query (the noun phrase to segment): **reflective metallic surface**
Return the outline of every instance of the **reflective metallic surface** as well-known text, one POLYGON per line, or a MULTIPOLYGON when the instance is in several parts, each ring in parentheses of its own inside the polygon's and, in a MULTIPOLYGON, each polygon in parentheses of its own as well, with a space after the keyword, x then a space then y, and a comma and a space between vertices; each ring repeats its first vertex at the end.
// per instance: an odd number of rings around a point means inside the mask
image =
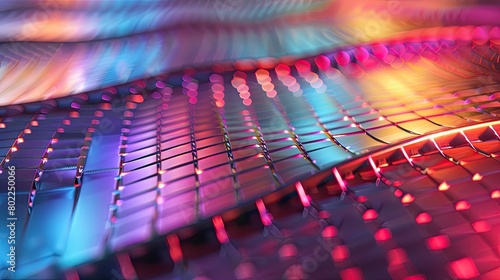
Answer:
MULTIPOLYGON (((499 205, 500 139, 500 32, 492 3, 455 3, 444 1, 430 3, 394 2, 262 1, 257 3, 225 2, 213 6, 201 1, 57 2, 59 9, 45 10, 51 17, 41 23, 40 32, 23 34, 21 29, 35 21, 23 15, 40 11, 22 1, 5 1, 1 9, 11 20, 4 20, 3 39, 18 41, 1 44, 0 104, 0 205, 7 210, 9 166, 16 170, 16 273, 9 271, 8 254, 0 254, 1 279, 446 279, 497 279, 500 275, 499 205), (376 19, 387 24, 376 29, 376 19), (367 29, 364 38, 356 31, 367 29)), ((7 242, 0 243, 1 252, 12 250, 7 242)), ((1 210, 0 217, 7 222, 10 212, 1 210)), ((1 230, 2 238, 11 233, 1 230)))

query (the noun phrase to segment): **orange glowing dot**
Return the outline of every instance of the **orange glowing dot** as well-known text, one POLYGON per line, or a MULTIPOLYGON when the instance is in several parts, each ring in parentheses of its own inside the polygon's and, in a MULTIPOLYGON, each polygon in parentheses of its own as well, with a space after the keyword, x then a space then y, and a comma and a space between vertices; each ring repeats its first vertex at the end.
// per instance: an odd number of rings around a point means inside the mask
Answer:
POLYGON ((195 173, 199 175, 203 173, 203 170, 197 168, 195 172, 197 172, 195 173))
POLYGON ((216 100, 216 102, 215 102, 217 107, 220 108, 224 107, 225 103, 225 101, 223 100, 216 100))
POLYGON ((408 204, 414 201, 415 198, 411 194, 407 194, 403 196, 401 200, 403 204, 408 204))
POLYGON ((24 132, 26 134, 31 134, 32 133, 31 129, 27 128, 29 129, 25 129, 24 132))
POLYGON ((484 177, 479 174, 480 173, 475 173, 472 178, 473 181, 479 181, 484 177))
POLYGON ((438 190, 443 192, 449 189, 450 187, 450 185, 448 183, 444 182, 443 182, 438 186, 438 190))
POLYGON ((16 152, 18 150, 17 147, 11 147, 11 151, 14 152, 16 152))
POLYGON ((35 120, 31 122, 31 125, 34 126, 38 126, 39 125, 38 121, 35 120))
POLYGON ((500 197, 500 190, 494 190, 491 194, 491 198, 494 199, 499 199, 500 197))
POLYGON ((78 118, 79 116, 79 112, 75 111, 73 111, 69 113, 69 117, 74 118, 78 118))
POLYGON ((3 123, 0 123, 0 128, 2 129, 6 127, 7 126, 3 123))
POLYGON ((53 150, 53 149, 54 148, 50 147, 47 149, 47 153, 51 153, 53 150))
POLYGON ((24 139, 20 137, 20 138, 17 139, 18 144, 19 143, 23 143, 24 141, 24 139))
POLYGON ((455 209, 458 211, 466 210, 470 208, 471 206, 469 202, 465 201, 458 201, 455 205, 455 209))
POLYGON ((158 188, 162 189, 163 188, 167 185, 163 182, 158 182, 158 188))
POLYGON ((418 224, 423 224, 428 223, 433 220, 429 213, 423 212, 419 214, 418 214, 415 219, 418 224))

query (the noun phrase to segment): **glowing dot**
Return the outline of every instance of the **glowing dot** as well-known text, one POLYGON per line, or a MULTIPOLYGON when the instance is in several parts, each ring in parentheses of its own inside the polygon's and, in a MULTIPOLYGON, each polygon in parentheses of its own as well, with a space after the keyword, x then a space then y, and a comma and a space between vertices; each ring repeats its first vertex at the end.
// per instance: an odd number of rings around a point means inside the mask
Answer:
POLYGON ((438 236, 431 237, 426 240, 426 244, 429 249, 432 250, 441 250, 450 246, 450 241, 447 235, 440 235, 438 236))
POLYGON ((480 173, 475 173, 472 178, 473 181, 479 181, 484 177, 479 174, 480 173))
POLYGON ((406 196, 405 194, 401 200, 403 204, 408 204, 414 201, 414 196, 413 196, 410 194, 406 194, 406 196))
POLYGON ((359 203, 363 203, 367 201, 368 200, 366 196, 362 195, 358 197, 357 200, 359 203))
POLYGON ((17 147, 11 147, 11 151, 14 152, 16 152, 18 150, 17 147))
POLYGON ((0 123, 0 128, 2 129, 6 127, 7 126, 3 123, 0 123))
POLYGON ((382 116, 381 116, 377 119, 380 121, 382 121, 386 119, 382 116))
POLYGON ((353 122, 350 126, 354 128, 354 127, 358 126, 354 123, 353 122))
POLYGON ((23 143, 24 141, 24 139, 20 137, 20 138, 17 139, 18 144, 19 143, 23 143))
POLYGON ((163 182, 158 182, 158 188, 162 189, 163 188, 167 185, 163 182))
POLYGON ((31 134, 32 133, 31 129, 27 128, 29 129, 25 129, 24 132, 26 134, 31 134))
POLYGON ((164 200, 163 197, 157 197, 156 199, 156 203, 159 204, 163 204, 164 200))
POLYGON ((494 190, 491 194, 491 198, 494 199, 499 199, 500 197, 500 190, 494 190))
POLYGON ((197 168, 195 172, 197 172, 195 173, 199 175, 203 173, 203 170, 197 168))
POLYGON ((472 222, 472 226, 477 233, 481 233, 490 231, 491 229, 490 225, 485 221, 478 221, 473 223, 472 222))
POLYGON ((244 105, 248 106, 252 104, 252 101, 249 97, 248 99, 244 99, 243 102, 244 105))
POLYGON ((476 277, 480 275, 473 261, 470 257, 466 257, 449 263, 449 265, 452 271, 458 279, 471 279, 476 277))
POLYGON ((116 203, 117 206, 119 206, 123 205, 123 201, 121 200, 117 200, 116 203))
POLYGON ((376 240, 380 242, 382 241, 386 241, 392 238, 392 234, 390 230, 386 228, 380 228, 380 229, 376 231, 374 235, 375 239, 376 240))
POLYGON ((366 210, 362 216, 364 220, 373 220, 377 218, 378 217, 378 213, 373 209, 369 209, 367 210, 366 210))
POLYGON ((388 54, 388 50, 387 47, 382 44, 378 43, 376 44, 374 44, 371 46, 373 53, 376 57, 380 59, 384 59, 388 54))
POLYGON ((392 249, 387 252, 387 258, 390 265, 401 265, 409 261, 405 250, 401 248, 395 248, 397 249, 392 249))
POLYGON ((449 189, 450 187, 450 186, 447 182, 443 182, 438 186, 438 190, 443 192, 449 189))
POLYGON ((403 192, 401 190, 397 189, 394 191, 394 195, 397 197, 401 197, 403 194, 403 192))
POLYGON ((345 269, 340 271, 339 273, 341 277, 342 280, 364 280, 363 273, 360 268, 356 267, 350 267, 352 268, 345 269))
POLYGON ((330 238, 336 236, 338 233, 337 229, 333 226, 330 225, 330 226, 325 227, 322 232, 322 236, 325 238, 330 238))
POLYGON ((415 220, 419 224, 423 224, 428 223, 432 221, 432 218, 429 213, 423 212, 419 214, 418 214, 415 220))
POLYGON ((455 205, 455 209, 458 211, 466 210, 470 208, 471 206, 469 202, 465 201, 458 201, 455 205))
POLYGON ((341 245, 334 247, 331 253, 332 257, 335 262, 338 262, 343 261, 348 258, 350 254, 349 251, 348 247, 345 245, 341 245))
POLYGON ((362 63, 364 63, 369 57, 369 52, 365 49, 367 48, 361 47, 356 47, 354 50, 354 55, 357 60, 362 63))
POLYGON ((285 245, 281 246, 278 252, 281 258, 286 258, 296 256, 298 252, 296 246, 293 244, 283 244, 285 245))
POLYGON ((338 64, 342 66, 346 66, 350 61, 350 57, 348 53, 343 51, 339 51, 334 54, 334 57, 338 64))
POLYGON ((344 116, 343 119, 344 121, 348 121, 349 119, 349 117, 348 116, 344 116))
POLYGON ((225 101, 223 100, 216 100, 216 102, 215 102, 217 107, 220 108, 224 107, 225 103, 225 101))
POLYGON ((328 69, 330 67, 331 63, 330 59, 327 57, 322 55, 318 55, 314 60, 319 69, 323 70, 323 71, 328 69))

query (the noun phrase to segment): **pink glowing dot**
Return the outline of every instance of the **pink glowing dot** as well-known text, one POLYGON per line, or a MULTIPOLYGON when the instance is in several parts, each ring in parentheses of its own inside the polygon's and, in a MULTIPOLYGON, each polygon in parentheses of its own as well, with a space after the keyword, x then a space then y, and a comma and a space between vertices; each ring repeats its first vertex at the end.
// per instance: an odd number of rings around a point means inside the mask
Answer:
POLYGON ((387 252, 387 258, 390 265, 401 265, 407 262, 408 262, 408 258, 406 252, 403 248, 394 248, 396 249, 392 249, 387 252))
POLYGON ((324 71, 331 67, 331 62, 329 58, 325 56, 321 55, 318 55, 314 60, 314 61, 318 67, 320 69, 324 71))
POLYGON ((362 216, 364 220, 368 220, 367 221, 376 219, 378 217, 378 213, 373 209, 370 209, 366 210, 362 216))
POLYGON ((390 230, 386 228, 380 228, 380 229, 376 231, 374 235, 375 239, 376 240, 380 242, 382 241, 386 241, 392 238, 392 234, 390 230))
POLYGON ((289 66, 288 66, 284 64, 278 64, 280 65, 276 66, 275 70, 278 76, 285 76, 290 74, 290 70, 289 66))
POLYGON ((474 262, 470 257, 466 257, 449 263, 449 265, 453 273, 456 274, 453 276, 459 279, 471 279, 475 278, 479 276, 479 272, 474 262))
POLYGON ((386 46, 382 44, 378 43, 376 43, 371 46, 372 51, 376 58, 377 57, 379 59, 384 59, 388 54, 388 50, 386 46))
POLYGON ((350 253, 348 247, 345 245, 339 245, 335 247, 334 247, 331 253, 331 255, 334 261, 336 262, 340 262, 346 260, 350 255, 350 253))
POLYGON ((482 233, 487 232, 491 230, 491 227, 487 221, 479 221, 472 223, 472 226, 474 230, 478 233, 482 233))
POLYGON ((469 209, 471 206, 469 202, 465 201, 459 201, 455 204, 455 208, 457 211, 461 211, 469 209))
POLYGON ((394 191, 394 195, 397 197, 401 197, 403 194, 403 192, 401 190, 397 189, 394 191))
POLYGON ((277 93, 275 90, 271 90, 273 91, 270 91, 266 93, 267 97, 272 98, 276 97, 277 93))
POLYGON ((310 68, 311 67, 310 63, 305 60, 298 60, 295 64, 295 66, 298 72, 301 73, 309 72, 311 71, 310 68))
POLYGON ((354 50, 354 55, 357 60, 362 63, 366 62, 366 61, 369 57, 369 53, 367 49, 363 47, 356 47, 354 50))
POLYGON ((450 241, 447 235, 439 235, 439 236, 435 236, 427 239, 426 241, 427 247, 431 250, 441 250, 449 247, 450 245, 450 241))
POLYGON ((432 218, 429 213, 423 212, 419 214, 415 219, 418 224, 423 224, 431 222, 432 218))
POLYGON ((484 27, 478 26, 474 28, 472 32, 472 40, 475 44, 479 45, 483 45, 487 43, 489 39, 488 33, 486 29, 484 27))
POLYGON ((293 244, 284 244, 278 251, 279 254, 281 258, 287 258, 292 257, 297 255, 298 251, 297 252, 297 247, 293 244))
POLYGON ((342 280, 362 280, 364 279, 362 270, 358 267, 352 267, 340 271, 339 273, 341 277, 342 280))
POLYGON ((496 26, 490 30, 489 35, 490 42, 491 42, 496 45, 500 45, 500 27, 496 26))
POLYGON ((322 232, 322 236, 325 238, 330 238, 336 236, 338 233, 337 229, 333 226, 330 225, 330 226, 325 227, 322 232))
POLYGON ((334 54, 334 57, 338 64, 342 66, 346 66, 350 61, 350 57, 348 53, 343 51, 339 51, 334 54))
POLYGON ((163 204, 164 200, 163 197, 157 197, 156 199, 156 203, 159 204, 163 204))
POLYGON ((245 99, 244 98, 243 103, 244 105, 249 106, 252 104, 252 100, 249 98, 245 99))
POLYGON ((357 200, 359 203, 363 203, 367 201, 368 200, 366 196, 362 195, 358 197, 357 200))

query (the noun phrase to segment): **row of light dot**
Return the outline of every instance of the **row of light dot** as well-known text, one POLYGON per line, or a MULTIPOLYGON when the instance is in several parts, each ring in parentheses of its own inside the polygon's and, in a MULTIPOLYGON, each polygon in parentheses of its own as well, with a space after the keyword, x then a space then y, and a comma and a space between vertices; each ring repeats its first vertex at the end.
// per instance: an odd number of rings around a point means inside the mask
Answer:
POLYGON ((182 89, 183 93, 189 97, 189 103, 193 105, 197 103, 198 99, 197 100, 198 92, 198 83, 194 78, 187 74, 182 75, 182 89))
POLYGON ((246 80, 247 76, 245 72, 238 71, 233 74, 233 78, 231 81, 232 86, 238 91, 239 95, 239 96, 242 100, 242 102, 245 106, 249 106, 252 104, 251 93, 249 92, 249 88, 247 84, 246 85, 246 80))
POLYGON ((213 93, 213 97, 215 101, 215 104, 217 108, 223 108, 225 104, 224 97, 225 97, 224 92, 224 84, 223 77, 217 74, 212 74, 209 78, 210 82, 212 83, 211 88, 211 89, 213 93))

